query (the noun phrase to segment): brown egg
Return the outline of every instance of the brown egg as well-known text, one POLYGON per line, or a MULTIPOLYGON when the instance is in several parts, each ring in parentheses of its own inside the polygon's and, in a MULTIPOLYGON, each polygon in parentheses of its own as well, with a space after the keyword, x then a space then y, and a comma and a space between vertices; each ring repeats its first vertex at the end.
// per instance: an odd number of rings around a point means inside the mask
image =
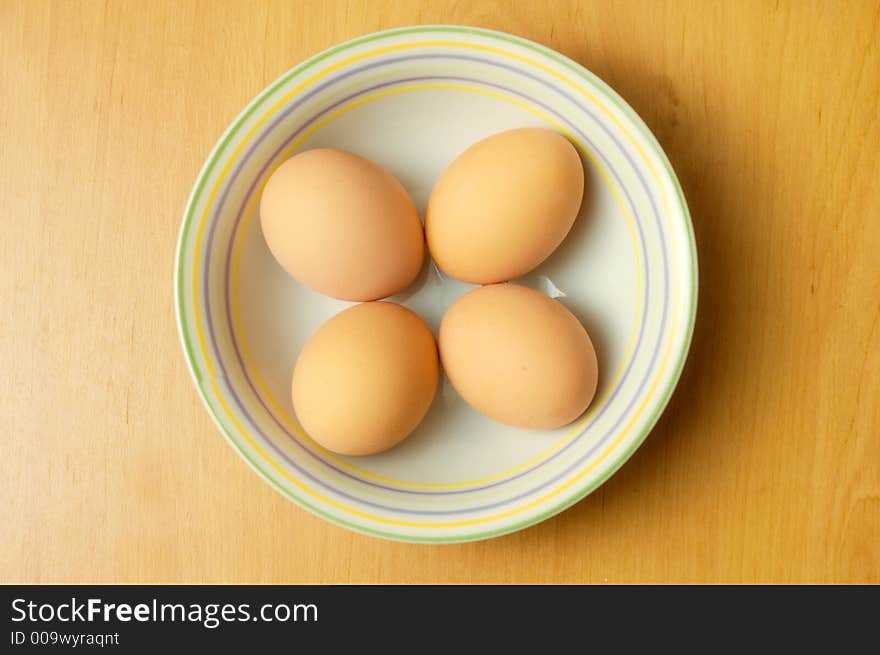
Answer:
POLYGON ((315 149, 298 154, 285 162, 272 174, 263 191, 260 207, 262 230, 269 248, 282 267, 297 280, 320 293, 343 300, 365 301, 383 298, 403 290, 417 277, 423 261, 424 244, 423 230, 415 206, 400 183, 387 171, 366 159, 344 151, 329 149, 315 149))
POLYGON ((329 319, 305 344, 296 362, 292 382, 292 396, 295 412, 303 428, 316 441, 329 450, 346 455, 367 455, 387 450, 406 438, 418 425, 430 406, 438 384, 439 364, 435 340, 429 328, 417 315, 402 306, 387 302, 371 302, 353 306, 329 319))
POLYGON ((443 367, 452 385, 465 401, 481 413, 500 422, 523 428, 553 429, 570 423, 582 414, 594 397, 598 378, 597 358, 590 337, 575 316, 561 304, 532 289, 512 284, 499 284, 478 288, 464 295, 451 306, 442 321, 439 333, 439 347, 443 367))
POLYGON ((431 193, 427 208, 425 230, 430 253, 439 267, 453 278, 476 284, 488 284, 511 280, 527 273, 544 261, 565 238, 577 216, 582 202, 584 183, 583 167, 575 147, 562 135, 546 129, 526 128, 503 132, 476 143, 459 156, 442 175, 431 193))

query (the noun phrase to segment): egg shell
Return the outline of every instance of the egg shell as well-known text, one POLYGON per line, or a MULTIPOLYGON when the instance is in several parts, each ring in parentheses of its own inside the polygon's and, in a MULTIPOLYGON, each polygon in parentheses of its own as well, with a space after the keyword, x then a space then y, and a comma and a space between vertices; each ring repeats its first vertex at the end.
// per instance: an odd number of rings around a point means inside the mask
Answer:
POLYGON ((598 366, 595 350, 588 334, 576 317, 560 303, 532 289, 512 284, 498 284, 475 289, 458 299, 449 309, 442 320, 438 339, 442 365, 452 385, 465 401, 478 411, 499 422, 523 428, 550 429, 561 427, 578 418, 590 404, 596 392, 598 377, 598 366))
POLYGON ((584 186, 584 171, 578 152, 565 137, 553 131, 539 128, 522 128, 499 133, 474 144, 458 157, 441 176, 431 193, 427 207, 425 229, 429 251, 439 267, 453 278, 476 284, 488 284, 511 280, 526 274, 550 256, 569 232, 581 208, 584 186))
POLYGON ((292 399, 296 415, 305 431, 318 443, 333 452, 349 455, 369 455, 389 449, 407 437, 418 425, 430 407, 438 385, 439 363, 435 339, 426 324, 413 312, 399 305, 388 302, 371 302, 353 306, 334 316, 324 323, 305 344, 296 363, 292 380, 292 399))
POLYGON ((260 205, 261 224, 266 243, 276 259, 289 274, 313 290, 335 298, 353 301, 367 301, 383 298, 405 289, 417 276, 421 268, 425 251, 423 230, 416 208, 403 187, 391 174, 373 162, 351 153, 332 149, 314 149, 299 154, 284 162, 269 178, 262 193, 260 205))

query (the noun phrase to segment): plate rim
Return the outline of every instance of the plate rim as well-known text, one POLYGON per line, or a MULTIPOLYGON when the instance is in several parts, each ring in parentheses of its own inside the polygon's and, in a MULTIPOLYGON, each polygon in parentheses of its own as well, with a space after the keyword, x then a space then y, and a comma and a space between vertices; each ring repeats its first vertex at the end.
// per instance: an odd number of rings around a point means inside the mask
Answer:
POLYGON ((607 83, 576 61, 546 46, 523 37, 495 30, 463 25, 432 24, 400 27, 372 32, 333 45, 304 59, 280 75, 252 98, 229 124, 217 140, 200 169, 185 205, 175 251, 174 276, 174 303, 178 334, 190 374, 203 404, 220 432, 239 455, 259 476, 285 497, 315 515, 334 524, 369 536, 407 543, 462 543, 490 539, 521 530, 544 521, 574 505, 603 484, 627 462, 651 432, 667 406, 678 384, 691 347, 698 302, 699 272, 695 237, 690 212, 679 181, 663 149, 654 135, 634 109, 607 83), (666 179, 671 183, 684 223, 688 255, 687 270, 690 280, 690 287, 684 298, 691 303, 676 362, 666 386, 658 392, 659 401, 642 429, 620 453, 590 482, 568 497, 541 512, 506 526, 467 534, 456 534, 454 527, 446 530, 452 534, 425 535, 402 532, 388 532, 348 521, 344 518, 324 511, 285 488, 275 480, 233 439, 208 400, 184 331, 182 281, 181 277, 184 257, 184 238, 187 233, 195 200, 216 161, 232 135, 267 96, 306 66, 349 48, 385 37, 439 32, 453 32, 463 36, 494 37, 536 51, 590 81, 622 111, 646 141, 650 149, 663 165, 666 179))

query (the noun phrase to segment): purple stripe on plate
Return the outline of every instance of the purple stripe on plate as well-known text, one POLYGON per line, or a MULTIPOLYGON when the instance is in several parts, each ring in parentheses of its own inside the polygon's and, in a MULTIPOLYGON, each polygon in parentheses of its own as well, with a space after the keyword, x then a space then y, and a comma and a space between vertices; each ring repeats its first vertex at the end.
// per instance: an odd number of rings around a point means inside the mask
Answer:
MULTIPOLYGON (((206 299, 206 310, 213 349, 218 356, 218 362, 223 372, 223 377, 236 405, 268 446, 304 476, 330 491, 357 503, 398 513, 424 515, 452 515, 482 511, 510 503, 540 491, 555 483, 586 462, 605 441, 615 432, 625 416, 631 409, 646 383, 646 379, 642 379, 635 397, 629 403, 624 414, 616 421, 614 426, 585 454, 559 474, 530 490, 505 500, 476 507, 445 511, 431 510, 413 510, 402 508, 396 508, 362 499, 335 488, 315 476, 301 467, 274 444, 260 428, 246 410, 227 378, 227 372, 219 355, 210 309, 210 298, 207 292, 207 272, 210 268, 210 259, 217 218, 218 208, 213 213, 204 268, 206 299)), ((247 153, 238 163, 234 173, 227 185, 217 207, 221 207, 224 203, 230 188, 240 173, 247 159, 275 126, 297 107, 325 88, 361 71, 402 61, 429 58, 445 58, 469 60, 514 71, 549 87, 575 103, 574 98, 554 85, 514 67, 474 57, 447 55, 424 55, 397 58, 378 62, 349 71, 326 83, 300 98, 277 117, 256 142, 251 145, 247 153)), ((302 445, 294 438, 297 444, 307 453, 342 474, 366 484, 393 491, 397 493, 429 495, 441 495, 459 493, 468 493, 507 482, 526 474, 533 469, 485 486, 463 490, 430 492, 400 489, 377 484, 357 477, 337 468, 324 460, 302 445)), ((635 165, 632 158, 620 141, 607 127, 596 121, 623 153, 636 172, 650 200, 654 215, 659 228, 659 217, 656 204, 642 173, 635 165)), ((604 156, 581 131, 566 120, 585 142, 589 143, 610 168, 618 184, 624 190, 638 220, 637 211, 627 190, 620 182, 620 177, 604 156)), ((664 321, 667 314, 668 290, 668 270, 664 271, 664 281, 666 293, 664 297, 663 317, 664 321)), ((578 436, 548 459, 540 463, 536 467, 543 465, 565 452, 583 433, 578 436)), ((451 78, 473 82, 487 86, 493 86, 521 96, 518 92, 481 81, 467 78, 451 78)), ((245 372, 245 376, 253 391, 273 420, 278 421, 265 405, 245 372)), ((650 371, 656 361, 662 335, 661 333, 651 358, 650 371)), ((325 113, 332 110, 330 106, 311 119, 299 129, 298 133, 325 113)), ((526 98, 532 102, 559 116, 555 111, 533 98, 526 98)), ((645 246, 641 223, 637 220, 641 244, 644 252, 645 246)), ((644 326, 642 323, 636 353, 640 347, 644 326)), ((663 246, 663 261, 666 270, 667 265, 664 239, 663 246)), ((596 115, 585 106, 584 110, 596 120, 596 115)), ((381 86, 403 83, 403 80, 396 80, 381 86)), ((253 193, 256 183, 256 179, 248 192, 248 196, 253 193)), ((238 230, 238 223, 241 219, 241 208, 234 230, 238 230)), ((241 365, 241 355, 237 350, 237 344, 234 345, 241 365)), ((268 164, 263 169, 257 179, 265 173, 268 164)), ((365 93, 374 89, 367 89, 358 93, 365 93)), ((273 160, 279 154, 280 150, 273 155, 273 160)), ((625 375, 630 374, 628 365, 625 375)), ((591 420, 596 421, 601 413, 591 420)), ((611 398, 618 392, 616 388, 611 398)), ((408 81, 427 78, 414 78, 408 81)), ((647 303, 647 284, 646 286, 646 305, 647 303)), ((350 100, 348 98, 336 104, 350 100)), ((646 280, 650 279, 646 273, 646 280)), ((287 431, 279 424, 282 430, 287 431)), ((295 134, 287 142, 293 139, 295 134)))
MULTIPOLYGON (((281 152, 309 126, 326 114, 357 97, 387 87, 406 83, 432 81, 465 81, 502 90, 525 99, 551 113, 584 138, 584 134, 577 127, 546 104, 507 87, 460 76, 416 77, 399 79, 365 88, 330 105, 299 127, 276 151, 259 172, 250 186, 238 210, 226 256, 226 269, 230 270, 232 247, 243 216, 244 210, 260 181, 281 152)), ((249 387, 278 428, 299 445, 311 456, 342 475, 370 486, 400 493, 416 495, 450 495, 468 493, 485 489, 507 483, 528 474, 565 451, 577 438, 546 459, 525 470, 498 481, 457 490, 444 490, 429 491, 404 489, 375 482, 352 473, 323 458, 301 444, 295 435, 284 426, 270 409, 249 376, 238 346, 233 337, 235 353, 249 387)), ((227 275, 226 284, 227 308, 227 321, 230 332, 234 334, 231 316, 229 312, 229 280, 227 275)), ((607 404, 582 427, 581 434, 605 413, 607 404)), ((644 330, 644 320, 639 326, 634 354, 638 353, 644 330)), ((633 356, 625 368, 620 384, 626 380, 634 360, 633 356)), ((613 390, 607 402, 612 402, 619 392, 619 386, 613 390)), ((623 188, 630 206, 636 211, 628 191, 623 188)), ((644 236, 639 225, 640 241, 644 252, 644 236)), ((649 292, 646 288, 645 314, 649 304, 649 292)), ((225 199, 225 193, 220 202, 221 206, 225 199)), ((649 265, 645 262, 646 274, 649 265)), ((603 156, 606 165, 611 166, 603 156)), ((267 129, 274 129, 274 124, 267 129)))

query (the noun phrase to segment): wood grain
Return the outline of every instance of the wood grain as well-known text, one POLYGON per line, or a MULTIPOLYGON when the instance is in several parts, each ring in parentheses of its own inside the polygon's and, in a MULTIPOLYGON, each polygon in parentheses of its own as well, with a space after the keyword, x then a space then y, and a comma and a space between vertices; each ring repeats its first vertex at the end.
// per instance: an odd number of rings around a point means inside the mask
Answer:
POLYGON ((404 2, 57 2, 0 0, 0 406, 5 435, 0 470, 0 582, 880 582, 880 5, 876 2, 404 2), (344 39, 388 27, 421 23, 460 23, 495 28, 537 40, 578 60, 616 88, 653 128, 679 174, 693 214, 701 265, 700 305, 693 348, 680 386, 661 422, 633 459, 600 490, 560 516, 520 533, 487 542, 456 546, 410 546, 362 537, 325 523, 285 500, 254 475, 220 437, 195 393, 178 343, 172 299, 173 252, 184 202, 202 162, 224 127, 257 92, 296 62, 344 39))

